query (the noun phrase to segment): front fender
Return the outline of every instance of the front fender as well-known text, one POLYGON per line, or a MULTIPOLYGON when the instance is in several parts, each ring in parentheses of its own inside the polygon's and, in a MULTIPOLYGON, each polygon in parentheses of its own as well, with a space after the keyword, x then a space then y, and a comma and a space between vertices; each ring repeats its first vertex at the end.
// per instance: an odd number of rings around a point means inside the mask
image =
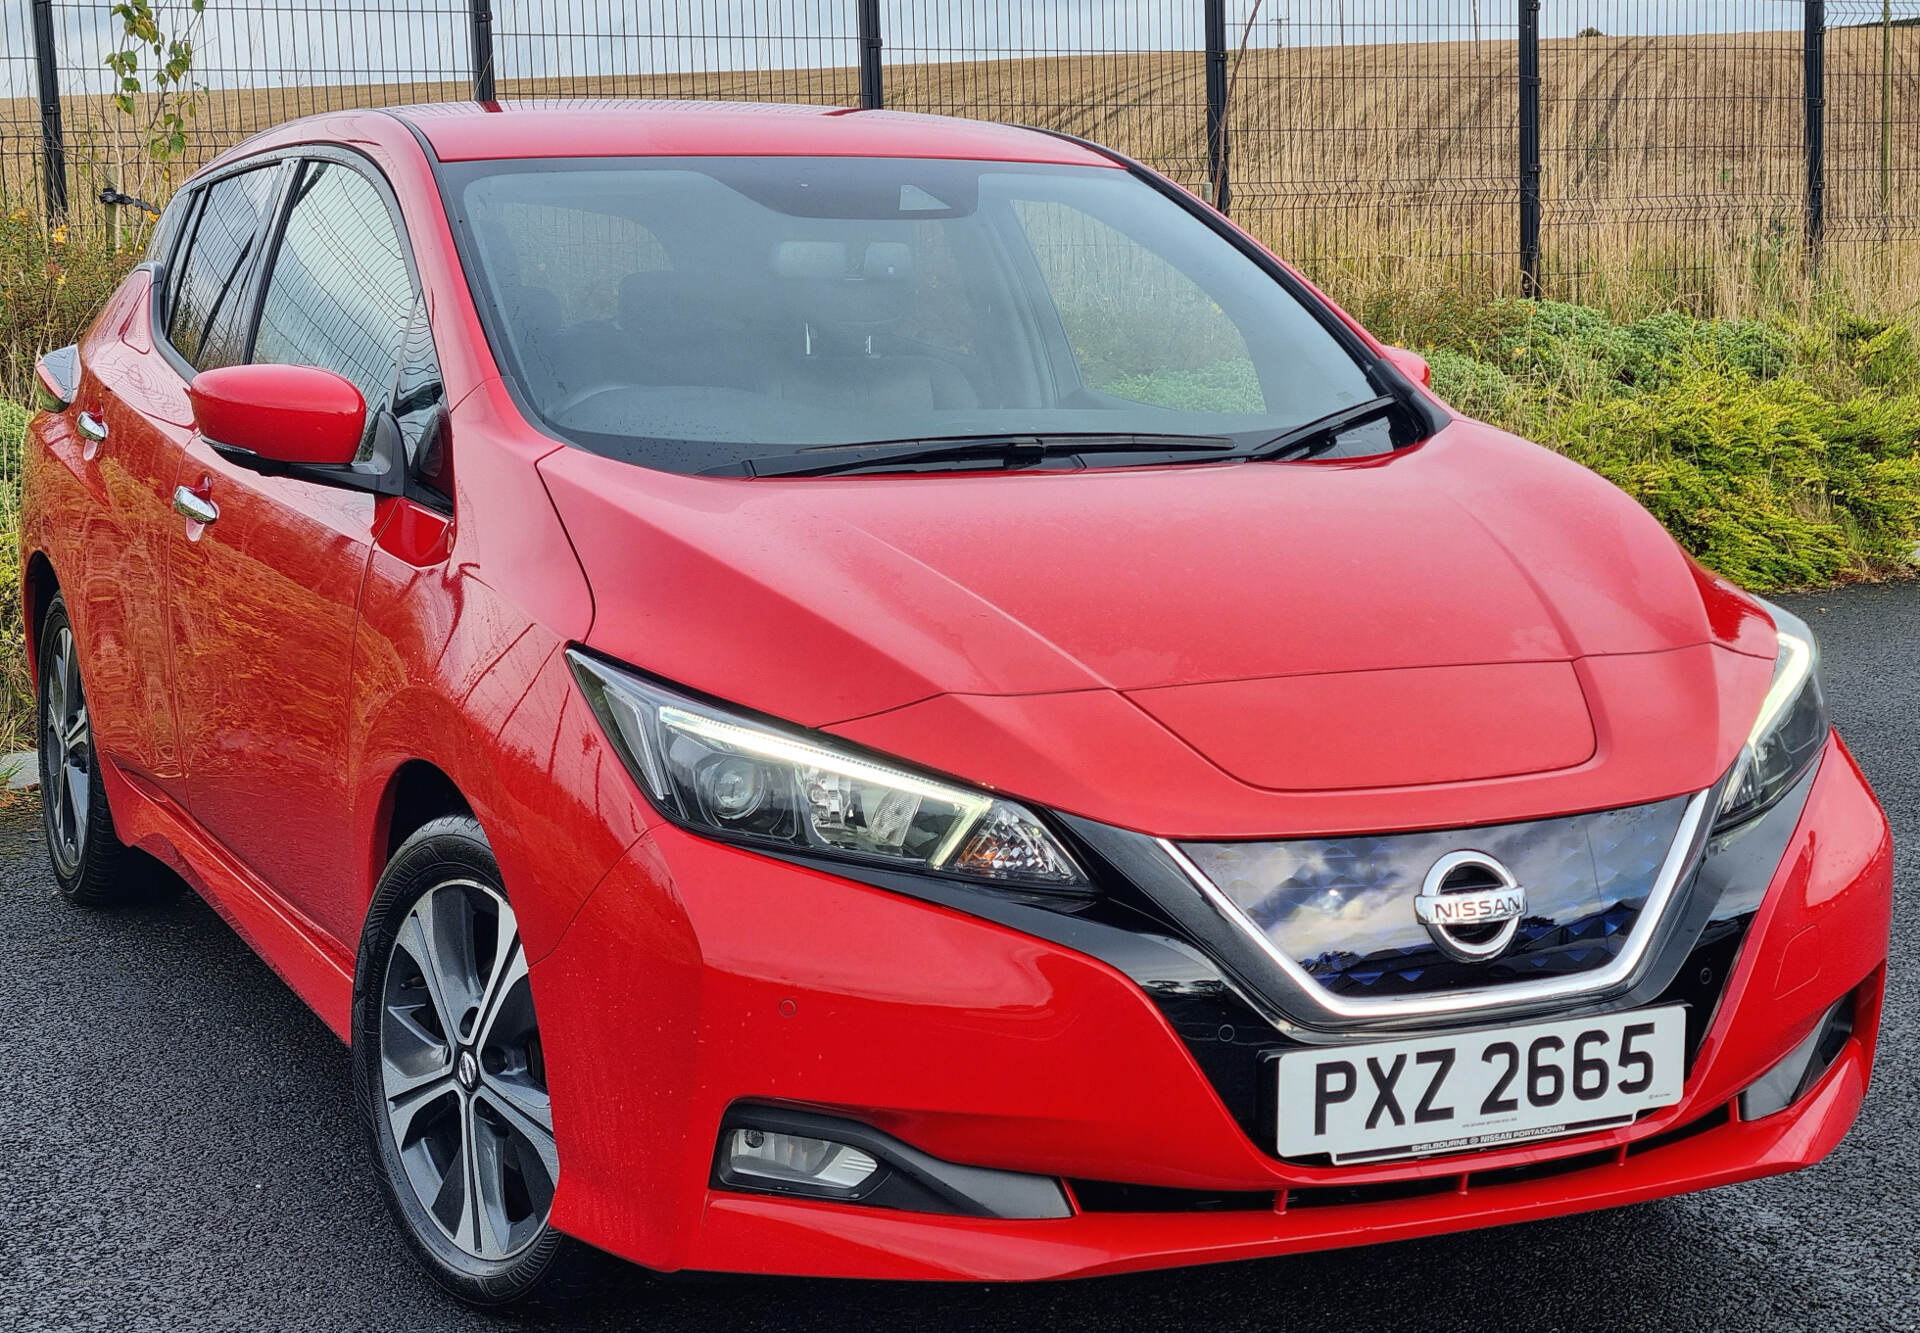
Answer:
POLYGON ((441 771, 463 795, 493 845, 531 960, 549 952, 585 898, 654 819, 581 696, 564 659, 564 641, 546 627, 517 616, 491 589, 468 574, 413 570, 377 552, 366 592, 354 676, 355 725, 350 769, 353 845, 364 850, 348 897, 331 927, 356 940, 387 856, 395 778, 408 761, 425 761, 441 771))

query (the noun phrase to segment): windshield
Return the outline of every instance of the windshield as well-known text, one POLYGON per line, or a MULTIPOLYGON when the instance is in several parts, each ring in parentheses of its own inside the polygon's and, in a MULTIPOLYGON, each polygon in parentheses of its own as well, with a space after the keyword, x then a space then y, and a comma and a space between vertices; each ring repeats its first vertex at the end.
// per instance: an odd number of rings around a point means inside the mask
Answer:
POLYGON ((1143 181, 1119 169, 916 159, 733 157, 468 163, 446 168, 447 186, 495 351, 523 401, 561 439, 650 467, 693 473, 814 448, 983 436, 1202 435, 1257 441, 1375 398, 1380 390, 1319 318, 1230 242, 1143 181))

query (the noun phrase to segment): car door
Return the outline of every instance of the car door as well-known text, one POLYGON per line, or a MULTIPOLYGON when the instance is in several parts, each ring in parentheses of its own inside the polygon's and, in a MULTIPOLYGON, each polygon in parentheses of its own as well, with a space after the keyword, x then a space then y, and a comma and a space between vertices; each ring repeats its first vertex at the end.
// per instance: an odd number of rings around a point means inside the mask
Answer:
MULTIPOLYGON (((196 434, 187 449, 177 488, 217 514, 207 523, 178 518, 170 566, 176 698, 191 813, 225 848, 311 920, 347 869, 347 704, 355 622, 378 513, 374 494, 289 476, 264 475, 224 459, 196 434)), ((320 366, 352 380, 369 404, 366 453, 391 401, 417 291, 392 197, 372 169, 345 152, 296 164, 259 292, 249 361, 320 366)))
POLYGON ((233 360, 236 329, 244 323, 243 293, 271 211, 278 179, 278 166, 242 170, 185 192, 174 201, 156 235, 148 271, 129 280, 126 302, 116 302, 86 346, 75 421, 82 443, 82 468, 97 501, 74 548, 81 567, 63 573, 91 654, 86 662, 96 744, 122 768, 184 801, 183 768, 173 713, 165 570, 173 524, 170 494, 192 430, 185 381, 197 370, 233 360))

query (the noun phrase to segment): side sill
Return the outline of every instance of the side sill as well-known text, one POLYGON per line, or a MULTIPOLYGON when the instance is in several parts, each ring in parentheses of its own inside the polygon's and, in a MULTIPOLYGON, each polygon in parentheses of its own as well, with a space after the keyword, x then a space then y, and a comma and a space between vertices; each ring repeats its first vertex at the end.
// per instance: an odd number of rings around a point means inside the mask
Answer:
POLYGON ((195 820, 162 793, 102 755, 102 776, 120 837, 174 869, 344 1042, 349 1040, 354 960, 262 881, 220 848, 195 820))

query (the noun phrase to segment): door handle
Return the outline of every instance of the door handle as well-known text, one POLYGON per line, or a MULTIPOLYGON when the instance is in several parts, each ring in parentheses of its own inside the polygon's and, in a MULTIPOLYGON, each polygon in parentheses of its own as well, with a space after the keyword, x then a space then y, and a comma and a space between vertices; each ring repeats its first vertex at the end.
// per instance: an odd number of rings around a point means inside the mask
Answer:
POLYGON ((84 410, 78 414, 77 423, 80 433, 88 439, 97 442, 104 441, 108 434, 107 424, 100 418, 84 410))
POLYGON ((173 508, 180 514, 191 521, 205 526, 214 522, 219 518, 219 509, 210 499, 185 486, 176 486, 173 498, 173 508))

